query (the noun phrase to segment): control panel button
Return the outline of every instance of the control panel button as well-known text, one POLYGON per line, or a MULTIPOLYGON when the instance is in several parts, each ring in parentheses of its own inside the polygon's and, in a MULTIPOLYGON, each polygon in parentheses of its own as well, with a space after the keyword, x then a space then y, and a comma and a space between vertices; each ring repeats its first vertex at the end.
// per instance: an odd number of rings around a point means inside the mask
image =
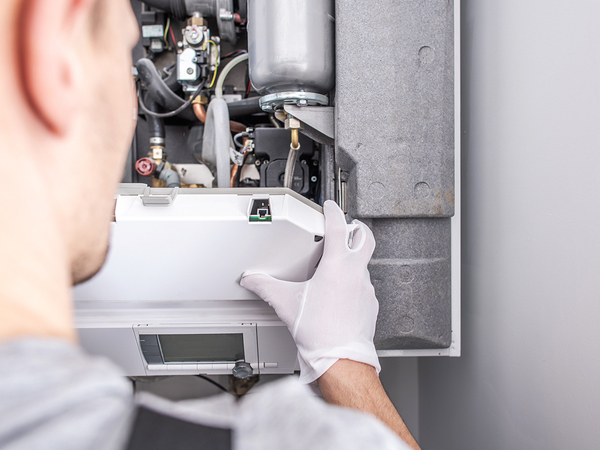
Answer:
POLYGON ((166 366, 161 364, 162 365, 155 364, 151 364, 147 366, 149 371, 158 371, 167 370, 166 366))
POLYGON ((212 364, 213 371, 214 370, 228 370, 228 364, 226 363, 218 363, 216 364, 212 364))
POLYGON ((276 368, 278 367, 278 363, 264 363, 264 367, 267 368, 276 368))
POLYGON ((139 337, 140 345, 143 346, 154 346, 158 347, 158 343, 157 336, 155 335, 141 335, 140 333, 139 337))
POLYGON ((203 372, 212 371, 213 369, 213 364, 210 364, 205 363, 201 364, 197 364, 196 368, 197 368, 198 371, 203 372))
POLYGON ((168 364, 167 366, 167 370, 170 371, 179 371, 184 370, 184 367, 186 366, 179 364, 168 364))
POLYGON ((147 363, 151 365, 158 365, 158 364, 162 365, 163 363, 162 357, 159 355, 148 355, 144 354, 144 357, 147 363))

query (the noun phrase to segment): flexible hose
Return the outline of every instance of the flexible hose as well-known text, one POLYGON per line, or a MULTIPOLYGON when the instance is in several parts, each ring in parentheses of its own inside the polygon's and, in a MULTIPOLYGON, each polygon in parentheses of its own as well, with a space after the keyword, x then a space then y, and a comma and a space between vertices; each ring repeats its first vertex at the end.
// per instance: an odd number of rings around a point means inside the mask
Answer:
POLYGON ((247 99, 242 100, 228 103, 228 107, 230 118, 245 116, 263 112, 259 104, 260 97, 252 97, 247 99))
MULTIPOLYGON (((160 118, 147 114, 145 115, 147 121, 148 129, 150 137, 156 137, 165 138, 165 133, 164 120, 160 118)), ((148 99, 148 95, 146 95, 146 102, 147 108, 151 111, 156 112, 160 112, 157 104, 153 99, 148 99)))
POLYGON ((211 164, 217 168, 217 183, 219 188, 223 188, 230 187, 230 143, 231 139, 229 117, 226 102, 221 98, 215 98, 210 102, 206 115, 206 121, 204 129, 202 152, 202 159, 207 163, 211 164))
POLYGON ((181 187, 181 184, 179 174, 175 170, 171 169, 164 169, 160 171, 159 179, 165 181, 167 188, 181 187))
MULTIPOLYGON (((201 123, 206 123, 206 111, 203 105, 199 103, 195 103, 193 106, 193 110, 196 116, 201 123)), ((230 121, 230 131, 238 133, 245 132, 247 127, 243 124, 235 121, 230 121)))
POLYGON ((298 147, 294 148, 290 143, 290 149, 286 163, 284 175, 284 187, 292 189, 293 177, 296 161, 300 147, 300 145, 298 142, 298 147))
MULTIPOLYGON (((142 58, 136 62, 136 66, 140 80, 147 89, 147 98, 151 99, 168 111, 176 110, 186 102, 171 90, 162 78, 156 67, 152 61, 146 58, 142 58)), ((191 121, 197 120, 191 108, 187 108, 177 115, 191 121)))
POLYGON ((215 89, 215 96, 218 98, 222 98, 223 94, 223 86, 226 78, 229 72, 239 63, 248 59, 248 54, 247 53, 238 56, 232 59, 222 70, 218 78, 217 83, 215 89))

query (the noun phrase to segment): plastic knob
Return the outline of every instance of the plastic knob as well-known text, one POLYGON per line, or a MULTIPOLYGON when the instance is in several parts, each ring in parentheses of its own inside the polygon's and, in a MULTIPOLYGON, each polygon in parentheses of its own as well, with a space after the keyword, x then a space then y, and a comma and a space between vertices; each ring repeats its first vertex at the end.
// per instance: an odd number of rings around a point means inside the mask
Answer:
POLYGON ((154 161, 149 158, 145 157, 138 160, 135 165, 135 168, 138 173, 143 176, 148 176, 154 173, 156 169, 156 165, 154 161))
POLYGON ((250 364, 246 362, 237 362, 232 370, 232 375, 237 378, 244 379, 248 378, 253 375, 253 370, 250 364))

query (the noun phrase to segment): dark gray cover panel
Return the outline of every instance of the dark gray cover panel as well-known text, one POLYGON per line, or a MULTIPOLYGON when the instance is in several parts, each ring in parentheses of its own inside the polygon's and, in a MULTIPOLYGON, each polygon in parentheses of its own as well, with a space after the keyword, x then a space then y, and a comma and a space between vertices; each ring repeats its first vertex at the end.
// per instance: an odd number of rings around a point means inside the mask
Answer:
POLYGON ((446 0, 390 0, 368 1, 336 0, 336 88, 335 109, 336 131, 335 164, 342 172, 341 180, 347 181, 345 202, 349 215, 366 221, 372 228, 378 243, 369 268, 380 306, 375 342, 380 350, 447 348, 451 343, 451 311, 450 218, 454 212, 454 3, 446 0))
POLYGON ((447 348, 451 342, 451 277, 450 254, 450 219, 375 219, 369 222, 377 241, 377 245, 369 267, 371 278, 380 306, 375 339, 376 348, 384 350, 404 349, 447 348))
POLYGON ((369 1, 337 0, 336 5, 336 159, 342 170, 349 172, 348 211, 355 217, 448 217, 454 214, 454 85, 453 1, 443 0, 389 0, 369 1))

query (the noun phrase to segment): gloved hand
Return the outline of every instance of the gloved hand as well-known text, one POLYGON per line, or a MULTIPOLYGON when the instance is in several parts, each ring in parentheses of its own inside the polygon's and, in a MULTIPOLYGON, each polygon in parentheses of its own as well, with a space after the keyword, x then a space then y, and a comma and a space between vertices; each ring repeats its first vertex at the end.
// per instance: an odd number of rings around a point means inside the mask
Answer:
POLYGON ((313 277, 305 282, 291 282, 278 280, 268 275, 248 272, 244 273, 240 284, 255 293, 273 307, 279 317, 288 327, 298 348, 301 371, 300 381, 309 383, 320 377, 339 359, 348 359, 373 365, 379 373, 380 367, 373 340, 378 309, 378 304, 367 267, 375 246, 373 234, 367 226, 356 220, 351 225, 347 225, 342 211, 332 200, 324 203, 325 227, 323 256, 313 277))

